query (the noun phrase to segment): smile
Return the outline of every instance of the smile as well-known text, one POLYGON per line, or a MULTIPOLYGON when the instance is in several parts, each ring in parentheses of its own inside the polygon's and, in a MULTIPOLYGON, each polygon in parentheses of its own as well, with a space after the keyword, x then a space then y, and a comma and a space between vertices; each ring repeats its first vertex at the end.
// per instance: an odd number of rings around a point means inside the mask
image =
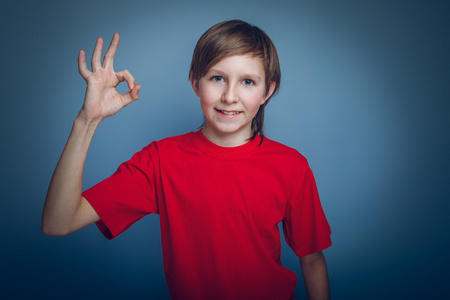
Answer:
POLYGON ((235 115, 241 113, 240 111, 228 111, 216 109, 218 111, 221 113, 225 114, 226 115, 235 115))

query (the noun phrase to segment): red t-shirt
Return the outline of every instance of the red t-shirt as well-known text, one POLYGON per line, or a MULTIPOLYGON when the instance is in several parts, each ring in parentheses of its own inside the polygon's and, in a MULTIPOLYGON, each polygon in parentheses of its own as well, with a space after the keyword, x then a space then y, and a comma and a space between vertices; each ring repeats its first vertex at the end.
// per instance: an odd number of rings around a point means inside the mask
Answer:
POLYGON ((296 254, 301 257, 324 249, 331 245, 329 225, 322 209, 313 175, 306 160, 298 151, 266 138, 260 146, 260 136, 243 145, 231 148, 217 146, 205 138, 201 130, 151 143, 118 168, 113 175, 83 193, 102 219, 96 225, 109 240, 116 237, 145 215, 152 213, 160 215, 161 233, 165 275, 172 299, 289 299, 293 294, 297 280, 296 274, 281 265, 281 247, 278 223, 282 222, 287 242, 296 254))

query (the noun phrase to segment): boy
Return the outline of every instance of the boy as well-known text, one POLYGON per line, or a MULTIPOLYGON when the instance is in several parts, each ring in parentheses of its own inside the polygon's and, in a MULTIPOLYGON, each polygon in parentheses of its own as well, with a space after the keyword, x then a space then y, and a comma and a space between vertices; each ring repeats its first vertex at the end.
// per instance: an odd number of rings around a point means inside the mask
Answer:
POLYGON ((330 229, 322 209, 312 173, 305 158, 295 150, 263 137, 264 109, 272 95, 278 90, 281 74, 276 50, 269 37, 259 28, 238 20, 221 22, 208 29, 199 40, 194 51, 189 76, 194 91, 199 98, 205 119, 201 130, 151 143, 120 166, 112 176, 82 193, 82 173, 90 141, 101 120, 118 112, 121 108, 138 99, 140 87, 128 71, 114 72, 113 61, 120 37, 115 34, 101 65, 100 60, 103 40, 98 38, 92 58, 92 72, 87 70, 84 51, 79 52, 79 71, 88 84, 83 107, 75 120, 72 131, 52 178, 43 211, 42 231, 50 235, 65 235, 95 222, 103 234, 111 240, 144 216, 151 213, 160 214, 164 269, 169 290, 173 299, 292 299, 297 279, 294 273, 283 267, 280 261, 281 249, 278 223, 282 222, 287 242, 299 257, 307 293, 310 299, 329 299, 328 275, 322 250, 330 246, 330 229), (122 96, 114 89, 121 81, 126 81, 130 91, 122 96))

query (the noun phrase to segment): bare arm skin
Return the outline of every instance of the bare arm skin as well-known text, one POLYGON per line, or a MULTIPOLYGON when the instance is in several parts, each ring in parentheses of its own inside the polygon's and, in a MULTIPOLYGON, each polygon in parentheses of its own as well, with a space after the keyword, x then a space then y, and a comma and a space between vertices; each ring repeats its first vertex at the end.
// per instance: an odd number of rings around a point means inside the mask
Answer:
POLYGON ((300 258, 300 264, 302 272, 305 287, 309 300, 330 300, 330 291, 329 284, 328 275, 325 257, 321 251, 300 258))
POLYGON ((103 44, 103 38, 97 39, 91 62, 92 72, 87 69, 84 50, 80 50, 78 58, 79 73, 87 83, 86 93, 83 106, 75 120, 70 135, 56 167, 49 186, 43 210, 41 228, 45 234, 55 236, 66 235, 101 219, 86 199, 81 196, 82 190, 83 170, 88 150, 94 134, 101 121, 106 117, 114 115, 124 107, 139 98, 140 84, 135 84, 135 80, 129 71, 125 70, 115 73, 113 67, 114 56, 117 50, 120 37, 116 32, 101 64, 101 55, 103 44), (126 81, 130 90, 127 94, 120 94, 116 91, 116 87, 121 81, 126 81))

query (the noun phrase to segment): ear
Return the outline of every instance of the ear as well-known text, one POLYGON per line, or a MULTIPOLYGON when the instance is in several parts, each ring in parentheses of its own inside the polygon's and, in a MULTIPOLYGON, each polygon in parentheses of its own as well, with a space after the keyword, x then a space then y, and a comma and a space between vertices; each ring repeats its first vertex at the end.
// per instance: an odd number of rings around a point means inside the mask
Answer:
POLYGON ((264 97, 261 102, 261 105, 265 103, 272 95, 275 89, 276 85, 276 84, 273 80, 270 84, 270 87, 268 92, 264 97))
POLYGON ((190 80, 193 90, 198 97, 200 97, 199 90, 199 84, 198 80, 195 79, 192 72, 191 72, 189 77, 190 79, 190 80))

